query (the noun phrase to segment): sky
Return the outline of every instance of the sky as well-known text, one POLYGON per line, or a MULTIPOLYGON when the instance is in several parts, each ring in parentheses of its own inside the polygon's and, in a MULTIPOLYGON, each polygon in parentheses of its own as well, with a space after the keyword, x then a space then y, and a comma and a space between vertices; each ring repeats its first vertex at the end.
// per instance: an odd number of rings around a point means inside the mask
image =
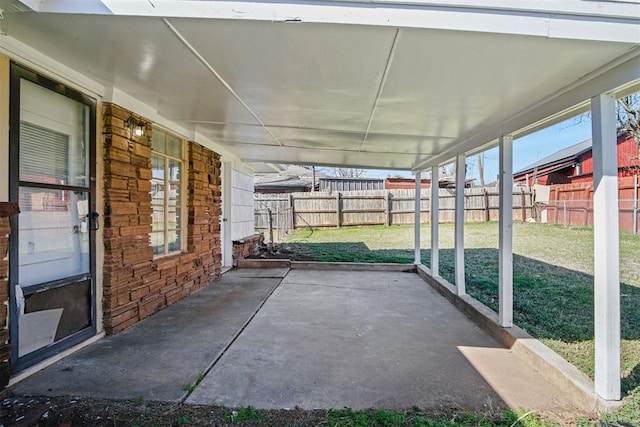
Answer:
MULTIPOLYGON (((589 116, 585 115, 569 119, 565 121, 520 138, 513 140, 513 171, 517 171, 541 159, 562 149, 581 142, 591 138, 591 121, 589 116)), ((497 147, 485 152, 485 182, 490 183, 496 180, 498 172, 498 151, 497 147)), ((410 171, 367 170, 363 176, 380 178, 399 175, 408 178, 413 177, 410 171)), ((467 161, 467 177, 478 179, 477 161, 475 157, 470 157, 467 161)))

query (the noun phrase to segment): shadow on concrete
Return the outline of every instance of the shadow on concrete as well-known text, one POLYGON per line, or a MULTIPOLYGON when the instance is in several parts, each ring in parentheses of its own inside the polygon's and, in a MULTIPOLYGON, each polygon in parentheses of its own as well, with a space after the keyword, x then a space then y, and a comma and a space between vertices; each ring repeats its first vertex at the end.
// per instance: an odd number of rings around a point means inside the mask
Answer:
MULTIPOLYGON (((565 268, 520 255, 514 254, 514 322, 536 338, 561 341, 567 343, 582 343, 593 355, 594 320, 593 303, 593 275, 565 268)), ((349 243, 339 242, 324 243, 296 243, 288 244, 295 252, 297 260, 309 260, 329 262, 386 262, 413 263, 413 249, 370 250, 364 242, 349 243)), ((498 250, 494 248, 465 249, 465 272, 467 291, 470 295, 497 312, 498 308, 498 250)), ((621 331, 623 340, 640 340, 640 288, 621 282, 621 331)), ((454 249, 440 249, 440 275, 450 282, 455 282, 454 249)), ((627 394, 640 386, 640 366, 636 366, 622 381, 623 394, 627 394)), ((421 250, 421 259, 427 267, 430 262, 430 249, 421 250)), ((583 366, 587 374, 593 377, 592 366, 583 366)))

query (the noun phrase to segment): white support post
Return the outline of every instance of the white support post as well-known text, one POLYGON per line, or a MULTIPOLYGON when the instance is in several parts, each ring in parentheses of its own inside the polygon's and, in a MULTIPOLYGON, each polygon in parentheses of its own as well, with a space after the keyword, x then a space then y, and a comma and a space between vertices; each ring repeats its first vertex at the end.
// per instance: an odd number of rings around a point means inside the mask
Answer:
POLYGON ((421 172, 416 172, 415 177, 415 201, 414 224, 414 265, 421 265, 421 251, 420 242, 421 220, 421 172))
POLYGON ((439 277, 439 169, 437 165, 432 167, 431 176, 431 197, 430 195, 431 203, 430 211, 431 233, 431 261, 430 263, 431 273, 433 277, 439 277))
POLYGON ((455 244, 454 248, 455 252, 455 282, 457 295, 461 296, 466 294, 465 276, 464 235, 464 218, 465 214, 464 205, 464 195, 466 172, 466 159, 464 155, 460 155, 456 157, 456 170, 455 209, 455 244))
POLYGON ((499 324, 504 327, 513 327, 513 322, 513 208, 513 178, 512 165, 513 161, 512 150, 513 136, 501 136, 499 143, 499 263, 499 324))
POLYGON ((615 98, 610 95, 599 95, 591 99, 594 176, 594 263, 595 359, 595 393, 607 400, 621 400, 620 344, 620 304, 618 190, 615 98))

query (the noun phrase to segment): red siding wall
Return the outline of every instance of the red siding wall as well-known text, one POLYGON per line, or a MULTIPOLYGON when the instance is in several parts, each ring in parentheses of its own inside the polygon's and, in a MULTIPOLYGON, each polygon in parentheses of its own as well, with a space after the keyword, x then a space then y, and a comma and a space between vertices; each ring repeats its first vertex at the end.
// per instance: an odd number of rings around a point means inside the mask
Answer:
MULTIPOLYGON (((415 189, 415 179, 407 178, 385 178, 385 189, 389 190, 394 189, 415 189)), ((425 189, 430 187, 431 179, 421 179, 421 188, 425 189)))

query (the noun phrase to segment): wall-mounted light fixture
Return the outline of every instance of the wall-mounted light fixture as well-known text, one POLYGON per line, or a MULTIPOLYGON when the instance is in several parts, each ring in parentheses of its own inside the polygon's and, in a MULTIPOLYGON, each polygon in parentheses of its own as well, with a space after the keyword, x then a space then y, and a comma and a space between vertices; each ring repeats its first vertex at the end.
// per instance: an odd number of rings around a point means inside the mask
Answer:
POLYGON ((139 137, 144 135, 145 129, 145 123, 136 119, 132 116, 125 121, 125 126, 131 130, 135 136, 139 137))

